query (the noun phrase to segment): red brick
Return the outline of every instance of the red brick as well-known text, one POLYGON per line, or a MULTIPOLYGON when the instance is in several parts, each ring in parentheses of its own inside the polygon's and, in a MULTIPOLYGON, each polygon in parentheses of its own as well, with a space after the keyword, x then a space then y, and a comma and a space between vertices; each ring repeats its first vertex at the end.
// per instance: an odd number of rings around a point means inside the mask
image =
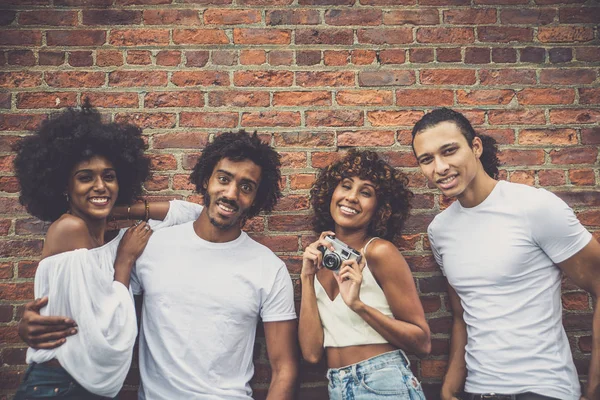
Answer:
POLYGON ((270 65, 278 66, 279 65, 291 65, 293 61, 293 52, 289 50, 273 50, 268 53, 268 61, 270 65))
POLYGON ((442 62, 459 62, 462 60, 461 49, 459 48, 437 48, 437 61, 442 62))
POLYGON ((228 73, 223 71, 177 71, 172 73, 171 81, 174 85, 182 87, 185 86, 228 86, 230 82, 228 73))
POLYGON ((71 88, 92 87, 99 87, 105 85, 105 73, 102 72, 67 71, 69 72, 45 72, 45 80, 49 87, 67 87, 71 88))
POLYGON ((468 69, 436 69, 434 70, 422 70, 420 76, 421 83, 425 85, 471 85, 476 83, 475 71, 468 69))
POLYGON ((168 81, 167 73, 163 71, 138 71, 123 70, 119 71, 114 71, 109 74, 109 85, 117 87, 137 87, 160 86, 166 86, 168 81))
POLYGON ((375 28, 371 29, 358 29, 357 34, 359 43, 382 45, 385 44, 407 44, 413 42, 413 34, 411 28, 386 28, 382 29, 375 28))
POLYGON ((526 47, 520 50, 520 61, 523 62, 541 63, 545 62, 545 49, 537 47, 526 47))
POLYGON ((536 84, 536 71, 529 69, 521 69, 517 70, 505 69, 499 69, 495 70, 479 70, 480 81, 482 85, 507 85, 518 84, 531 85, 536 84))
POLYGON ((301 120, 301 116, 299 112, 283 111, 263 111, 261 112, 246 112, 242 114, 241 125, 248 127, 287 127, 300 126, 301 120))
POLYGON ((42 73, 19 71, 6 72, 0 72, 0 87, 7 89, 22 88, 30 88, 40 86, 42 83, 42 73))
POLYGON ((167 170, 173 170, 177 169, 177 162, 174 156, 169 154, 149 154, 148 156, 151 162, 151 170, 158 170, 162 171, 167 170))
POLYGON ((11 93, 5 92, 0 92, 0 108, 5 109, 9 109, 11 106, 11 93))
MULTIPOLYGON (((8 114, 2 113, 0 116, 0 131, 10 131, 29 130, 33 130, 46 118, 46 114, 8 114)), ((6 169, 5 171, 9 171, 11 169, 6 169)), ((0 161, 0 165, 2 164, 0 161)))
POLYGON ((447 364, 447 360, 432 360, 426 359, 421 361, 421 373, 423 378, 434 378, 439 379, 443 378, 446 371, 447 364))
POLYGON ((581 84, 592 84, 597 78, 597 73, 596 69, 545 69, 540 72, 540 84, 547 84, 570 85, 581 84))
POLYGON ((229 44, 229 40, 224 31, 219 29, 175 29, 173 32, 173 42, 176 44, 229 44))
POLYGON ((550 157, 552 164, 595 164, 598 156, 598 148, 563 148, 565 149, 553 150, 550 153, 550 157))
MULTIPOLYGON (((3 30, 0 36, 0 45, 5 46, 28 46, 26 45, 35 46, 40 46, 41 44, 42 36, 40 31, 26 30, 3 30)), ((48 34, 53 31, 49 31, 48 34)))
POLYGON ((458 44, 473 43, 475 38, 473 28, 450 28, 435 27, 431 28, 418 28, 416 38, 418 43, 439 43, 458 44))
POLYGON ((395 131, 379 131, 375 130, 367 131, 359 130, 361 131, 342 131, 337 134, 337 145, 345 147, 357 147, 364 146, 368 147, 375 146, 392 146, 395 142, 395 131))
POLYGON ((582 129, 581 132, 581 143, 584 144, 600 144, 600 128, 591 128, 589 129, 582 129))
POLYGON ((527 124, 527 125, 534 124, 545 124, 545 116, 543 110, 531 109, 526 110, 489 110, 488 116, 490 124, 494 125, 527 124))
POLYGON ((64 11, 45 10, 41 11, 24 11, 19 14, 19 20, 18 18, 19 25, 37 25, 60 26, 74 26, 78 23, 76 11, 64 11))
POLYGON ((596 207, 600 206, 600 192, 594 191, 575 191, 572 190, 563 192, 559 191, 553 192, 564 201, 571 207, 577 207, 581 206, 592 207, 596 207))
POLYGON ((291 86, 293 82, 293 72, 289 71, 278 71, 273 70, 269 71, 234 71, 234 84, 237 86, 264 87, 280 87, 291 86))
POLYGON ((448 24, 463 25, 474 25, 491 24, 495 23, 497 18, 496 9, 492 8, 487 8, 479 9, 475 8, 467 9, 462 8, 458 9, 443 10, 443 21, 448 24))
MULTIPOLYGON (((257 235, 252 235, 253 239, 273 250, 284 252, 298 252, 298 241, 296 236, 292 235, 283 235, 279 234, 275 236, 257 235)), ((304 223, 306 226, 306 221, 304 223)))
POLYGON ((384 105, 392 105, 393 99, 393 94, 391 91, 379 90, 348 90, 336 92, 336 101, 339 105, 346 106, 361 106, 384 105))
POLYGON ((566 184, 565 174, 563 170, 546 169, 548 170, 538 170, 538 176, 539 184, 543 186, 560 186, 566 184))
POLYGON ((120 113, 115 115, 115 122, 120 122, 131 123, 143 129, 149 129, 172 128, 176 125, 176 118, 175 114, 165 113, 130 113, 120 113))
POLYGON ((175 26, 188 25, 200 25, 201 21, 198 14, 198 10, 192 9, 183 9, 179 10, 175 9, 149 9, 147 10, 143 10, 143 20, 145 25, 171 25, 175 26))
POLYGON ((402 64, 406 62, 406 50, 400 49, 386 49, 379 52, 379 59, 381 64, 402 64))
POLYGON ((215 24, 216 25, 233 25, 244 24, 242 25, 259 23, 261 20, 261 15, 259 10, 245 9, 207 9, 204 13, 204 23, 207 25, 215 24))
MULTIPOLYGON (((290 176, 290 187, 292 190, 307 189, 311 188, 316 178, 315 174, 304 174, 301 173, 290 176)), ((314 158, 312 163, 313 167, 316 167, 314 163, 314 158)))
MULTIPOLYGON (((3 10, 3 11, 0 15, 0 26, 5 26, 10 25, 14 20, 15 22, 16 13, 15 11, 7 10, 3 10)), ((0 2, 0 5, 4 3, 0 2)))
POLYGON ((392 166, 404 168, 405 167, 417 167, 418 165, 412 151, 401 151, 393 150, 380 153, 382 158, 392 166))
POLYGON ((433 62, 435 57, 434 56, 434 50, 430 48, 414 48, 409 50, 409 55, 411 63, 426 63, 433 62))
POLYGON ((424 9, 412 10, 408 9, 404 10, 399 10, 385 11, 383 15, 383 24, 388 25, 435 25, 439 24, 439 11, 435 9, 424 9))
POLYGON ((165 50, 157 52, 159 53, 156 56, 156 65, 171 67, 175 67, 181 63, 181 51, 165 50))
POLYGON ((29 66, 34 66, 36 62, 34 53, 30 50, 16 50, 12 51, 8 51, 6 54, 7 60, 8 65, 29 66))
POLYGON ((282 168, 290 168, 297 169, 306 168, 307 164, 307 156, 305 152, 292 151, 294 152, 280 152, 282 168))
POLYGON ((145 190, 150 191, 156 191, 165 190, 169 188, 169 176, 165 175, 160 175, 152 174, 144 183, 145 190))
POLYGON ((520 104, 525 105, 561 104, 573 104, 575 97, 575 92, 571 89, 555 89, 551 88, 543 89, 536 89, 533 88, 529 89, 524 89, 516 93, 520 104))
POLYGON ((556 9, 546 8, 516 8, 514 9, 506 9, 501 11, 500 16, 500 20, 502 24, 533 25, 537 26, 549 24, 553 22, 556 15, 556 9))
POLYGON ((291 30, 269 29, 250 29, 234 28, 233 33, 234 43, 239 44, 250 44, 254 45, 271 44, 290 44, 291 38, 291 30))
POLYGON ((243 91, 209 91, 209 105, 215 107, 231 106, 240 107, 269 107, 269 93, 261 91, 243 91))
POLYGON ((364 87, 383 86, 406 86, 415 84, 416 79, 414 71, 404 70, 379 70, 377 71, 360 71, 358 77, 359 85, 364 87))
POLYGON ((572 184, 580 186, 586 186, 584 185, 590 186, 595 185, 595 175, 594 170, 590 169, 574 169, 569 171, 569 178, 572 184))
POLYGON ((206 51, 186 51, 184 54, 186 62, 186 66, 191 67, 202 67, 206 65, 209 59, 210 52, 206 51))
POLYGON ((36 218, 29 218, 25 219, 20 219, 16 221, 15 231, 16 235, 45 235, 50 224, 49 222, 42 221, 36 218))
POLYGON ((64 6, 71 7, 78 6, 93 7, 91 6, 106 7, 111 6, 114 0, 55 0, 54 3, 55 6, 64 6))
MULTIPOLYGON (((40 240, 4 240, 0 241, 0 253, 5 257, 28 257, 39 256, 41 253, 43 242, 40 238, 40 240)), ((0 292, 3 293, 3 300, 17 300, 33 298, 33 286, 31 282, 26 284, 14 284, 15 286, 11 290, 11 286, 0 285, 0 292)))
POLYGON ((277 92, 273 93, 273 106, 329 106, 332 104, 331 97, 331 93, 327 91, 290 91, 288 92, 277 92))
POLYGON ((499 151, 498 157, 503 166, 509 166, 532 165, 539 165, 543 164, 544 160, 544 154, 543 150, 525 150, 507 149, 499 151))
POLYGON ((73 92, 29 92, 25 93, 17 93, 17 108, 25 109, 46 108, 58 108, 75 106, 77 101, 77 93, 73 92))
MULTIPOLYGON (((8 176, 10 177, 0 177, 0 183, 0 187, 2 187, 2 191, 8 192, 11 193, 15 193, 19 191, 18 182, 16 181, 16 177, 12 177, 8 176), (16 182, 17 190, 11 191, 13 190, 4 190, 4 182, 8 181, 6 180, 8 179, 1 179, 2 178, 7 178, 11 179, 11 178, 16 182)), ((11 224, 12 226, 12 221, 10 220, 0 220, 0 236, 7 236, 10 230, 11 224)))
POLYGON ((128 50, 126 56, 126 63, 132 65, 150 65, 152 62, 151 58, 152 56, 151 52, 147 50, 128 50))
POLYGON ((492 48, 492 62, 499 63, 515 63, 517 60, 517 53, 516 49, 510 48, 492 48))
POLYGON ((172 186, 173 190, 186 190, 190 191, 195 190, 195 185, 190 182, 189 180, 189 176, 188 175, 184 175, 178 174, 173 177, 173 182, 172 186))
POLYGON ((509 89, 500 89, 496 90, 457 90, 457 100, 459 104, 464 104, 477 106, 478 105, 505 105, 510 103, 514 97, 514 91, 509 89))
POLYGON ((580 293, 566 293, 562 294, 562 304, 564 309, 569 310, 590 310, 590 302, 588 294, 579 292, 580 293))
POLYGON ((204 93, 197 91, 183 91, 181 92, 153 92, 147 93, 144 97, 144 107, 149 108, 174 107, 204 107, 204 93))
POLYGON ((236 3, 242 6, 266 6, 270 7, 277 6, 285 6, 289 5, 294 1, 292 0, 240 0, 236 3))
POLYGON ((371 50, 364 50, 360 49, 358 50, 353 50, 351 54, 351 59, 353 64, 360 65, 368 65, 373 64, 376 60, 377 55, 375 51, 371 50))
POLYGON ((521 131, 519 135, 519 144, 526 145, 572 145, 577 144, 577 132, 573 129, 548 129, 544 130, 540 129, 527 129, 521 131))
POLYGON ((368 25, 380 25, 382 22, 382 11, 374 8, 365 8, 361 9, 333 9, 325 11, 324 17, 325 19, 325 23, 329 25, 342 26, 346 26, 357 25, 361 26, 368 25))
POLYGON ((180 112, 180 126, 211 128, 233 128, 237 126, 239 117, 238 113, 232 112, 180 112))
POLYGON ((323 61, 325 65, 330 66, 342 66, 348 64, 350 55, 349 51, 337 51, 327 50, 323 52, 323 61))
POLYGON ((469 47, 465 49, 465 58, 464 62, 467 64, 483 64, 490 63, 490 48, 485 48, 469 47))
MULTIPOLYGON (((8 304, 4 305, 0 305, 0 322, 4 322, 3 323, 12 321, 13 315, 13 306, 8 304)), ((5 264, 6 266, 10 266, 10 264, 5 264)), ((4 265, 2 268, 6 268, 4 265)), ((12 273, 11 276, 12 278, 12 273)))
POLYGON ((57 66, 63 64, 65 59, 65 52, 45 51, 40 51, 38 54, 38 61, 39 65, 48 65, 57 66))
POLYGON ((34 278, 38 263, 37 261, 20 261, 18 264, 18 277, 21 278, 34 278))
POLYGON ((355 80, 355 74, 351 71, 298 71, 296 74, 296 84, 303 87, 326 87, 330 86, 334 87, 349 86, 354 86, 355 80))
MULTIPOLYGON (((311 229, 310 219, 305 216, 307 215, 275 215, 268 217, 268 224, 269 230, 274 231, 288 232, 295 231, 310 231, 311 229)), ((284 249, 279 251, 285 251, 284 249)), ((296 244, 297 242, 293 243, 296 244)))
POLYGON ((550 110, 550 122, 554 124, 592 124, 600 122, 600 110, 592 109, 559 109, 555 110, 550 110))
POLYGON ((288 195, 280 199, 276 207, 275 206, 275 211, 291 211, 308 210, 310 205, 309 198, 307 195, 288 195))
POLYGON ((266 10, 266 25, 315 25, 319 23, 320 19, 319 12, 318 10, 304 9, 294 9, 290 10, 266 10))
POLYGON ((309 65, 315 65, 320 64, 321 60, 321 50, 308 50, 306 51, 296 51, 296 64, 304 66, 309 65))
POLYGON ((435 106, 439 107, 444 106, 452 106, 454 102, 454 95, 452 90, 430 89, 404 89, 396 91, 396 105, 409 107, 412 106, 435 106))
MULTIPOLYGON (((10 193, 16 193, 20 191, 20 186, 16 177, 10 176, 0 176, 0 191, 10 193)), ((0 224, 0 232, 5 235, 9 233, 3 229, 6 228, 6 222, 2 221, 0 224)), ((7 221, 9 227, 10 225, 10 221, 7 221)))
POLYGON ((592 27, 568 26, 554 26, 550 27, 539 27, 537 35, 538 40, 543 43, 562 43, 585 42, 590 41, 594 39, 594 31, 592 27))
POLYGON ((335 110, 333 111, 308 111, 305 113, 306 117, 306 126, 331 126, 335 127, 354 126, 362 126, 364 122, 364 117, 362 111, 348 110, 335 110))
POLYGON ((47 37, 46 39, 48 46, 100 46, 106 43, 106 32, 102 30, 51 30, 46 33, 47 37))
POLYGON ((169 44, 169 30, 149 29, 113 29, 110 33, 109 43, 114 46, 165 46, 169 44))
POLYGON ((480 42, 504 43, 513 42, 531 42, 533 38, 533 28, 510 27, 510 30, 503 26, 480 26, 478 29, 478 38, 480 42))
POLYGON ((68 61, 69 65, 76 67, 88 67, 93 65, 93 60, 92 51, 73 51, 69 53, 68 61))
POLYGON ((82 94, 82 99, 88 98, 94 107, 109 108, 137 108, 139 105, 138 94, 129 92, 106 92, 88 92, 82 94))
POLYGON ((101 67, 108 66, 118 66, 123 65, 123 55, 120 51, 106 50, 98 50, 96 54, 96 64, 101 67))
POLYGON ((315 44, 338 45, 353 45, 353 30, 349 29, 300 29, 296 29, 295 36, 295 44, 301 45, 302 44, 315 44))
POLYGON ((106 25, 110 26, 119 25, 125 25, 140 24, 142 17, 141 11, 135 10, 123 10, 107 9, 103 10, 82 10, 82 25, 106 25))
POLYGON ((241 50, 239 60, 240 64, 245 65, 260 65, 266 63, 266 52, 263 50, 241 50))
POLYGON ((412 127, 423 115, 422 111, 409 111, 371 111, 367 112, 367 116, 369 123, 373 126, 408 126, 412 127))
POLYGON ((514 183, 518 183, 527 185, 532 186, 535 184, 535 171, 527 170, 529 171, 524 171, 511 171, 509 181, 514 183))
POLYGON ((295 147, 308 148, 329 147, 334 146, 334 134, 331 132, 308 132, 304 131, 300 132, 295 131, 293 132, 279 132, 274 134, 274 145, 278 147, 295 147))
POLYGON ((559 20, 561 24, 580 23, 600 23, 600 7, 590 7, 580 6, 578 7, 563 7, 559 9, 559 20))
POLYGON ((122 5, 126 6, 133 5, 153 5, 170 4, 174 1, 172 0, 116 0, 116 5, 122 5))
POLYGON ((577 213, 577 217, 584 226, 600 226, 600 211, 598 210, 584 210, 586 211, 581 211, 577 213))

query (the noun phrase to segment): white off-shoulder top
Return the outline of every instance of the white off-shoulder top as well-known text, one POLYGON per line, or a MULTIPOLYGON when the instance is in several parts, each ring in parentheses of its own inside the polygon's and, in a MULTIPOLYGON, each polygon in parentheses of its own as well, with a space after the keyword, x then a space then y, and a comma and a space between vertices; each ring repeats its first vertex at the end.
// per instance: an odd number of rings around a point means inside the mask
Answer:
MULTIPOLYGON (((114 263, 120 241, 126 229, 122 229, 114 239, 100 247, 92 249, 79 249, 54 255, 41 260, 36 271, 34 289, 36 298, 48 296, 48 304, 39 312, 45 316, 64 316, 72 318, 78 324, 78 333, 68 337, 66 343, 58 348, 46 350, 27 349, 26 363, 42 363, 56 358, 64 369, 85 389, 100 396, 115 397, 123 385, 131 363, 133 346, 137 335, 137 324, 135 310, 131 291, 121 283, 114 280, 114 263)), ((195 220, 202 210, 201 206, 184 201, 172 200, 165 221, 150 220, 149 224, 154 230, 195 220)))

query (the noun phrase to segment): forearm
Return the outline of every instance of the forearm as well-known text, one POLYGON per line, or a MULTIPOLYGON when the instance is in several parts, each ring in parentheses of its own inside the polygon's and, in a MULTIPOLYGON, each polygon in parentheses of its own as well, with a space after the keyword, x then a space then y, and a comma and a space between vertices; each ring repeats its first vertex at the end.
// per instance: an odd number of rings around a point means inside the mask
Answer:
POLYGON ((309 362, 314 363, 319 362, 323 354, 323 350, 324 336, 322 324, 319 316, 318 309, 314 287, 314 283, 315 275, 309 276, 301 276, 302 290, 302 297, 300 309, 299 326, 298 334, 301 351, 304 359, 309 362))
POLYGON ((296 365, 290 362, 289 364, 273 369, 271 380, 267 396, 267 400, 279 400, 294 399, 294 388, 298 373, 298 369, 296 365))
POLYGON ((114 264, 114 280, 122 283, 125 287, 129 288, 130 281, 131 271, 135 262, 135 258, 128 256, 123 256, 118 254, 114 264))
POLYGON ((430 352, 430 335, 428 330, 414 324, 396 319, 385 315, 378 310, 361 302, 357 306, 353 307, 353 311, 357 313, 367 323, 390 343, 397 347, 412 353, 423 354, 430 352))
POLYGON ((600 299, 596 297, 594 310, 592 332, 592 349, 588 375, 588 382, 585 393, 586 398, 590 400, 600 398, 600 299))
MULTIPOLYGON (((122 220, 128 219, 135 220, 144 220, 146 217, 146 207, 144 202, 138 202, 128 206, 115 206, 111 214, 115 219, 122 220)), ((156 220, 164 220, 169 210, 170 204, 168 201, 163 201, 159 202, 148 202, 148 218, 156 220)))
MULTIPOLYGON (((463 388, 467 373, 465 359, 465 349, 467 342, 467 337, 466 326, 462 319, 455 319, 453 323, 450 344, 450 351, 448 365, 442 386, 442 394, 455 395, 459 393, 463 388)), ((441 399, 446 399, 443 395, 441 399)))

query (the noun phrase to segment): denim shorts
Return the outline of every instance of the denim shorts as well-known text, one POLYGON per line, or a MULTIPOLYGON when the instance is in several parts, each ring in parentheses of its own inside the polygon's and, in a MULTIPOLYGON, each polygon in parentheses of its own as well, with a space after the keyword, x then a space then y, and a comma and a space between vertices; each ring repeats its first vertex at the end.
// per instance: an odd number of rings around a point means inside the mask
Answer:
POLYGON ((89 392, 80 385, 61 367, 34 363, 29 366, 26 372, 22 383, 17 390, 14 400, 45 399, 49 399, 53 398, 57 399, 82 400, 103 400, 109 398, 96 395, 89 392))
POLYGON ((426 400, 420 384, 409 368, 410 363, 403 350, 394 350, 342 368, 329 369, 327 373, 329 397, 332 400, 362 400, 393 399, 426 400))

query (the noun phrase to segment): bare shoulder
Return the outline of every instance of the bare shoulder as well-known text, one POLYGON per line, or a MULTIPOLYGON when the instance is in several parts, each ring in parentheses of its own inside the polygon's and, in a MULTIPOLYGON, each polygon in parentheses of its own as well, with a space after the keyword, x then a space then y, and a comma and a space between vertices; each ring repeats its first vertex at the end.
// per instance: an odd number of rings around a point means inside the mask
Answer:
POLYGON ((395 245, 389 241, 384 239, 379 238, 372 241, 367 248, 365 256, 366 256, 369 267, 373 273, 380 271, 386 271, 390 268, 394 269, 397 268, 407 266, 403 256, 395 245))
POLYGON ((91 249, 93 246, 87 226, 83 220, 75 216, 68 214, 64 214, 57 220, 51 224, 47 232, 44 246, 43 257, 47 257, 53 255, 82 248, 91 249))

